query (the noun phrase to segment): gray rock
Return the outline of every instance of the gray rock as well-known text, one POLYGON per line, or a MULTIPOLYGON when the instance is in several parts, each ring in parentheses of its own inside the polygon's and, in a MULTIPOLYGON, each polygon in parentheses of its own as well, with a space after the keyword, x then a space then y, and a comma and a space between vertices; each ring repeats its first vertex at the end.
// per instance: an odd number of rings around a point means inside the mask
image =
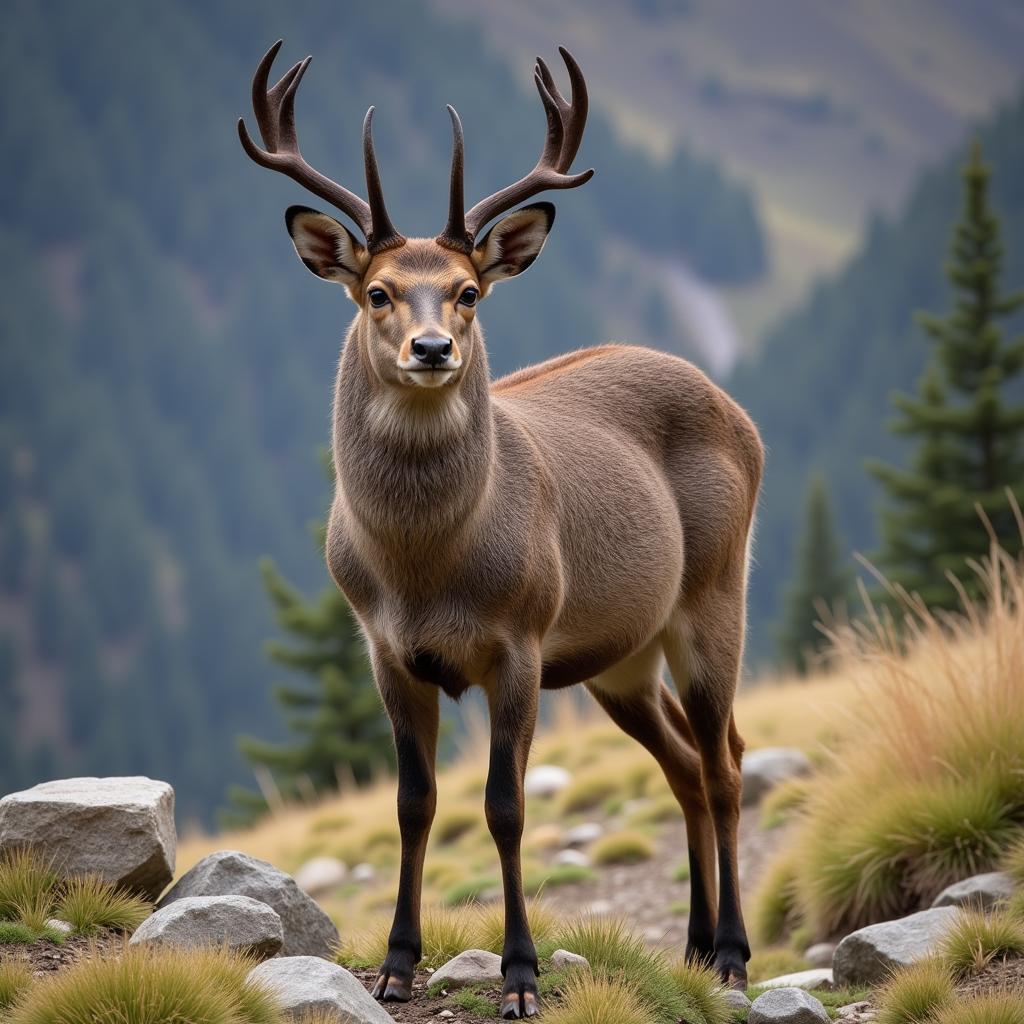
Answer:
POLYGON ((589 969, 590 965, 589 961, 581 955, 562 949, 558 949, 552 954, 551 959, 553 969, 557 971, 563 971, 569 969, 584 968, 589 969))
POLYGON ((586 822, 570 828, 565 835, 565 845, 569 847, 582 847, 594 842, 604 834, 604 827, 596 822, 586 822))
POLYGON ((806 991, 832 991, 835 987, 832 968, 817 968, 776 977, 766 981, 759 981, 757 986, 767 988, 800 988, 806 991))
POLYGON ((822 1003, 803 989, 790 987, 774 989, 760 995, 753 1001, 748 1017, 748 1024, 827 1024, 830 1019, 822 1003))
POLYGON ((348 874, 347 866, 337 858, 326 856, 320 856, 307 861, 295 872, 294 879, 301 889, 314 898, 334 890, 344 882, 348 874))
POLYGON ((526 796, 547 797, 553 796, 570 784, 571 776, 567 770, 559 766, 551 765, 536 765, 526 771, 524 781, 524 792, 526 796))
POLYGON ((846 936, 837 946, 833 960, 834 983, 840 987, 867 984, 877 984, 885 980, 894 968, 906 966, 919 960, 931 953, 956 919, 959 910, 951 906, 925 910, 900 919, 868 926, 846 936))
POLYGON ((949 886, 940 892, 933 902, 932 907, 956 906, 979 910, 987 910, 1009 899, 1015 891, 1014 881, 1008 874, 1001 872, 990 872, 973 876, 949 886))
POLYGON ((814 968, 823 968, 831 966, 836 946, 836 943, 826 942, 821 942, 810 946, 803 954, 804 959, 814 968))
POLYGON ((364 883, 372 882, 376 875, 376 871, 373 865, 367 862, 363 862, 356 865, 353 869, 351 875, 353 882, 364 883))
POLYGON ((458 954, 433 973, 430 979, 431 989, 443 982, 443 987, 449 990, 477 984, 501 984, 503 980, 501 970, 501 957, 491 952, 477 949, 471 949, 458 954))
POLYGON ((224 946, 236 952, 251 954, 262 960, 273 956, 281 950, 284 938, 281 918, 269 905, 246 896, 227 895, 182 898, 154 912, 132 935, 129 944, 179 947, 224 946))
POLYGON ((870 1014, 872 1010, 872 1004, 868 1001, 862 1000, 839 1007, 836 1012, 838 1018, 848 1020, 862 1020, 866 1019, 866 1015, 870 1014))
POLYGON ((203 859, 181 878, 159 903, 161 909, 185 897, 233 895, 247 896, 266 904, 279 914, 283 929, 283 954, 287 957, 299 956, 332 957, 339 943, 338 931, 332 921, 316 903, 298 887, 293 879, 270 864, 237 851, 219 851, 203 859))
POLYGON ((553 864, 558 866, 567 865, 588 868, 591 863, 590 857, 581 850, 571 849, 565 849, 558 852, 553 859, 553 864))
POLYGON ((724 989, 721 994, 725 1003, 735 1016, 739 1016, 750 1009, 751 1002, 744 992, 737 989, 724 989))
POLYGON ((783 781, 808 774, 812 767, 805 754, 797 748, 772 747, 753 750, 745 754, 742 761, 742 805, 756 804, 771 789, 783 781))
POLYGON ((70 935, 74 930, 73 925, 66 921, 55 918, 51 918, 45 921, 46 927, 65 936, 70 935))
POLYGON ((154 900, 173 878, 176 847, 173 789, 169 784, 144 777, 80 777, 42 783, 25 791, 13 793, 0 800, 0 852, 22 848, 31 849, 66 875, 91 874, 154 900))
POLYGON ((247 982, 267 989, 276 996, 287 1019, 299 1020, 316 1012, 325 1020, 333 1020, 340 1024, 393 1024, 392 1018, 370 995, 354 975, 341 966, 313 956, 295 956, 270 959, 254 968, 248 975, 247 982))

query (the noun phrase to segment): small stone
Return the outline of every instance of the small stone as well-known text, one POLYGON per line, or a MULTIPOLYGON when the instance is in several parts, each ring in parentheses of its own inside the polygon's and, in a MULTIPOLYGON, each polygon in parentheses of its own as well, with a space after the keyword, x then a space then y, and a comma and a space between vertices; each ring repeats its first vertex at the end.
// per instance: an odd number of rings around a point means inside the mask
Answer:
POLYGON ((376 872, 374 866, 367 862, 362 862, 354 867, 352 871, 352 880, 359 883, 365 883, 372 882, 376 876, 376 872))
POLYGON ((552 954, 551 959, 553 970, 562 971, 569 969, 585 968, 589 969, 590 965, 589 961, 581 955, 562 949, 558 949, 552 954))
POLYGON ((66 936, 71 934, 74 930, 73 925, 69 922, 54 918, 50 918, 45 923, 47 928, 66 936))
POLYGON ((525 774, 524 783, 524 793, 528 797, 550 798, 570 784, 571 776, 567 770, 559 766, 542 764, 529 768, 525 774))
POLYGON ((7 795, 0 802, 0 852, 27 848, 65 875, 91 875, 154 900, 173 878, 176 848, 173 788, 166 783, 139 776, 127 777, 80 777, 41 783, 29 789, 7 795))
POLYGON ((836 1012, 838 1019, 863 1018, 863 1015, 871 1011, 871 1003, 863 1000, 849 1004, 837 1008, 836 1012))
POLYGON ((182 877, 157 905, 162 908, 186 897, 237 895, 246 896, 266 904, 277 913, 283 926, 284 940, 282 951, 285 957, 301 956, 332 957, 339 943, 338 931, 329 917, 290 877, 270 864, 237 851, 219 851, 204 858, 182 877))
POLYGON ((758 996, 752 1003, 748 1017, 748 1024, 828 1024, 830 1018, 822 1003, 817 999, 801 988, 790 987, 773 989, 758 996))
POLYGON ((442 983, 447 990, 458 989, 469 985, 484 984, 501 984, 503 980, 501 969, 501 957, 491 952, 472 948, 459 954, 443 965, 432 975, 430 983, 432 988, 442 983))
POLYGON ((247 976, 247 984, 261 986, 275 995, 288 1020, 298 1021, 316 1014, 325 1020, 335 1020, 340 1024, 393 1024, 393 1019, 370 995, 354 975, 341 966, 313 956, 271 958, 254 968, 247 976))
POLYGON ((831 967, 836 945, 830 942, 822 942, 810 946, 803 954, 804 958, 812 967, 819 968, 831 967))
POLYGON ((1003 872, 991 872, 973 876, 953 884, 942 890, 932 903, 933 907, 953 906, 985 911, 1010 898, 1015 890, 1014 882, 1010 875, 1003 872))
POLYGON ((721 992, 724 1001, 728 1008, 732 1011, 734 1015, 739 1016, 750 1009, 751 1002, 744 992, 737 989, 726 989, 721 992))
POLYGON ((757 803, 771 789, 783 781, 808 774, 811 769, 810 761, 804 753, 797 748, 769 747, 751 751, 744 755, 742 762, 742 804, 745 806, 757 803))
POLYGON ((187 948, 208 946, 223 947, 264 960, 277 954, 282 948, 284 936, 281 918, 269 905, 245 896, 227 895, 182 898, 156 911, 139 926, 130 939, 130 944, 187 948))
POLYGON ((590 857, 581 850, 571 849, 565 849, 558 852, 553 859, 553 864, 558 865, 567 865, 585 868, 589 867, 591 863, 590 857))
POLYGON ((329 893, 344 883, 348 873, 347 866, 337 858, 326 856, 320 856, 312 859, 301 865, 294 875, 295 882, 301 889, 314 898, 329 893))
POLYGON ((569 829, 565 836, 565 845, 569 847, 581 847, 591 844, 604 835, 604 827, 596 822, 586 822, 569 829))
POLYGON ((881 984, 894 969, 907 966, 929 955, 955 922, 959 912, 957 908, 947 906, 921 911, 900 919, 867 926, 846 936, 837 946, 833 959, 834 983, 840 987, 881 984))
POLYGON ((757 983, 759 987, 770 988, 799 988, 809 991, 831 991, 835 988, 832 968, 817 968, 810 970, 792 973, 757 983))
POLYGON ((438 1017, 443 1018, 452 1018, 455 1016, 454 1012, 448 1009, 441 1009, 437 1014, 438 1017))

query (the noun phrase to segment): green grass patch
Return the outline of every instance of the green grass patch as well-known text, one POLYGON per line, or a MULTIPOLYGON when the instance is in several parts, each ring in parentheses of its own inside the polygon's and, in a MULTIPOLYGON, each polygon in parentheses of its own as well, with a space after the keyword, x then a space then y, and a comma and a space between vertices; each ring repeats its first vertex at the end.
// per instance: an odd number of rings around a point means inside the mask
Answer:
POLYGON ((594 864, 607 865, 635 864, 650 859, 654 853, 654 844, 648 836, 638 831, 624 831, 600 838, 593 846, 590 853, 594 864))
POLYGON ((1012 918, 1019 921, 1024 922, 1024 888, 1020 888, 1013 893, 1003 906, 1003 911, 1012 918))
POLYGON ((674 915, 679 916, 685 916, 689 914, 690 910, 690 903, 686 901, 674 901, 669 906, 669 912, 674 915))
POLYGON ((961 912, 953 927, 943 938, 938 947, 938 955, 944 964, 957 975, 965 975, 982 969, 991 961, 1000 957, 1024 955, 1024 923, 1003 911, 987 915, 977 912, 961 912))
POLYGON ((477 876, 457 883, 446 890, 443 897, 443 902, 450 907, 468 904, 477 901, 482 894, 490 890, 501 886, 501 879, 495 876, 488 875, 484 876, 477 876))
POLYGON ((455 808, 441 815, 435 820, 431 833, 431 837, 437 845, 444 846, 452 844, 470 832, 483 827, 484 821, 482 814, 478 811, 467 808, 455 808))
POLYGON ((39 939, 41 932, 33 929, 21 921, 0 921, 0 945, 25 945, 33 943, 39 939))
POLYGON ((0 1010, 8 1010, 21 998, 25 996, 34 984, 34 980, 31 969, 25 964, 18 962, 5 962, 0 964, 0 1010))
POLYGON ((561 1002, 544 1008, 543 1020, 548 1024, 652 1024, 653 1017, 649 1005, 636 984, 627 979, 598 973, 576 972, 565 981, 561 1002))
POLYGON ((152 906, 142 898, 126 892, 94 876, 84 876, 70 879, 62 887, 62 892, 56 904, 56 916, 70 923, 78 933, 86 934, 105 928, 128 932, 134 931, 151 913, 152 906))
POLYGON ((30 990, 9 1015, 10 1024, 90 1024, 101 1021, 147 1024, 190 1021, 216 1024, 280 1024, 280 1011, 271 993, 245 982, 254 962, 213 949, 178 950, 127 946, 118 957, 84 959, 30 990))
POLYGON ((683 862, 674 869, 672 875, 672 880, 678 883, 688 882, 690 878, 690 868, 688 862, 683 862))
POLYGON ((630 814, 628 821, 632 825, 656 825, 671 821, 683 822, 681 809, 675 797, 670 794, 652 798, 630 814))
POLYGON ((488 1018, 497 1016, 498 1010, 498 1004, 471 986, 458 991, 451 996, 449 1000, 452 1004, 477 1016, 488 1018))
POLYGON ((539 895, 548 888, 594 880, 598 876, 592 869, 579 865, 563 864, 528 873, 524 878, 524 891, 529 896, 535 896, 539 895))
POLYGON ((931 958, 895 973, 877 994, 878 1024, 924 1024, 932 1020, 934 1014, 953 1003, 955 996, 953 980, 950 972, 944 964, 936 958, 931 958))
POLYGON ((681 960, 672 965, 671 972, 674 983, 684 1002, 683 1019, 689 1024, 729 1024, 733 1019, 732 1012, 725 1000, 721 984, 716 971, 712 968, 687 964, 681 960))

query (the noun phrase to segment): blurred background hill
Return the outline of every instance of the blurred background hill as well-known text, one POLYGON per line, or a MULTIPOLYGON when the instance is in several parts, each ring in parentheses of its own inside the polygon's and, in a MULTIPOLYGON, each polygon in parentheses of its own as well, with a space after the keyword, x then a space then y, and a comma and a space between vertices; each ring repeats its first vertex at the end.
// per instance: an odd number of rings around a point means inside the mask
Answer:
POLYGON ((791 561, 801 495, 815 468, 825 475, 848 547, 875 543, 864 456, 900 457, 884 428, 887 394, 918 379, 928 350, 911 321, 914 309, 946 307, 941 267, 967 138, 977 128, 994 169, 993 200, 1003 219, 1009 285, 1024 280, 1024 98, 1020 93, 1024 16, 1016 4, 748 5, 654 0, 557 6, 402 2, 341 8, 324 0, 288 7, 262 0, 239 6, 184 0, 160 5, 13 0, 0 39, 0 147, 5 154, 0 204, 0 614, 0 790, 63 774, 148 773, 174 782, 185 819, 210 816, 228 785, 250 775, 233 746, 236 735, 281 736, 263 644, 272 627, 257 561, 268 554, 292 583, 311 593, 327 583, 309 528, 329 499, 317 452, 326 443, 334 361, 351 311, 340 289, 321 288, 297 263, 283 229, 283 208, 305 200, 297 187, 253 167, 238 147, 233 120, 249 111, 249 78, 268 44, 285 37, 284 62, 315 54, 297 109, 302 150, 317 167, 361 191, 358 125, 371 101, 389 207, 404 233, 433 234, 442 226, 450 142, 444 103, 455 103, 466 126, 469 194, 484 194, 532 164, 544 122, 529 77, 532 56, 566 43, 580 59, 592 90, 592 114, 578 165, 599 171, 587 189, 558 199, 559 223, 535 271, 489 298, 483 316, 496 372, 609 337, 657 345, 699 361, 749 407, 771 448, 752 599, 752 663, 765 663, 791 561))

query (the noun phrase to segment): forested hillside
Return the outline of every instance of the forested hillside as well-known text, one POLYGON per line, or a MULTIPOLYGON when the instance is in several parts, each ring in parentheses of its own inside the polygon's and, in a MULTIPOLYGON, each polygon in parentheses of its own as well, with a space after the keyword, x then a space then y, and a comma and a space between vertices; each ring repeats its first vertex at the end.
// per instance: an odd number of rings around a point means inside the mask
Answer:
MULTIPOLYGON (((826 480, 841 529, 849 547, 870 554, 876 543, 874 504, 877 492, 863 465, 867 456, 899 462, 904 451, 886 427, 893 414, 888 398, 894 390, 913 391, 929 354, 929 341, 912 319, 916 310, 944 313, 952 301, 943 271, 951 230, 961 204, 960 170, 966 158, 965 146, 922 179, 901 215, 892 221, 875 221, 860 252, 838 276, 817 286, 807 303, 785 319, 767 338, 758 357, 742 366, 728 385, 759 425, 770 453, 759 519, 751 602, 754 648, 761 655, 770 652, 770 626, 781 614, 781 589, 791 572, 800 501, 810 475, 819 470, 826 480)), ((1002 287, 1008 291, 1024 287, 1024 95, 978 130, 985 159, 993 167, 992 201, 1000 217, 1007 264, 1002 287)))
MULTIPOLYGON (((303 151, 313 163, 361 192, 358 130, 365 107, 376 102, 378 148, 391 212, 405 233, 434 233, 443 225, 450 140, 444 102, 457 104, 467 130, 467 195, 483 194, 516 177, 536 159, 544 121, 525 66, 514 77, 463 25, 440 20, 410 2, 340 9, 326 0, 286 10, 270 0, 245 4, 14 1, 6 5, 0 47, 0 146, 5 156, 0 216, 0 792, 62 773, 149 773, 174 783, 184 817, 208 814, 230 781, 246 777, 233 741, 241 731, 271 738, 281 729, 268 697, 271 673, 261 648, 271 624, 256 562, 269 553, 289 578, 312 590, 327 581, 305 524, 323 513, 327 498, 316 450, 325 442, 334 362, 350 309, 341 291, 320 286, 298 265, 282 227, 284 206, 304 198, 295 186, 252 165, 239 149, 233 121, 248 110, 250 75, 268 44, 284 35, 286 60, 316 55, 297 107, 303 151)), ((747 281, 761 272, 765 250, 752 198, 707 161, 681 149, 660 165, 621 144, 594 110, 578 166, 599 169, 593 184, 558 201, 559 223, 537 269, 487 302, 484 314, 494 367, 501 370, 602 338, 611 304, 635 303, 636 340, 674 344, 656 281, 622 281, 607 253, 641 249, 674 256, 713 281, 747 281)))

